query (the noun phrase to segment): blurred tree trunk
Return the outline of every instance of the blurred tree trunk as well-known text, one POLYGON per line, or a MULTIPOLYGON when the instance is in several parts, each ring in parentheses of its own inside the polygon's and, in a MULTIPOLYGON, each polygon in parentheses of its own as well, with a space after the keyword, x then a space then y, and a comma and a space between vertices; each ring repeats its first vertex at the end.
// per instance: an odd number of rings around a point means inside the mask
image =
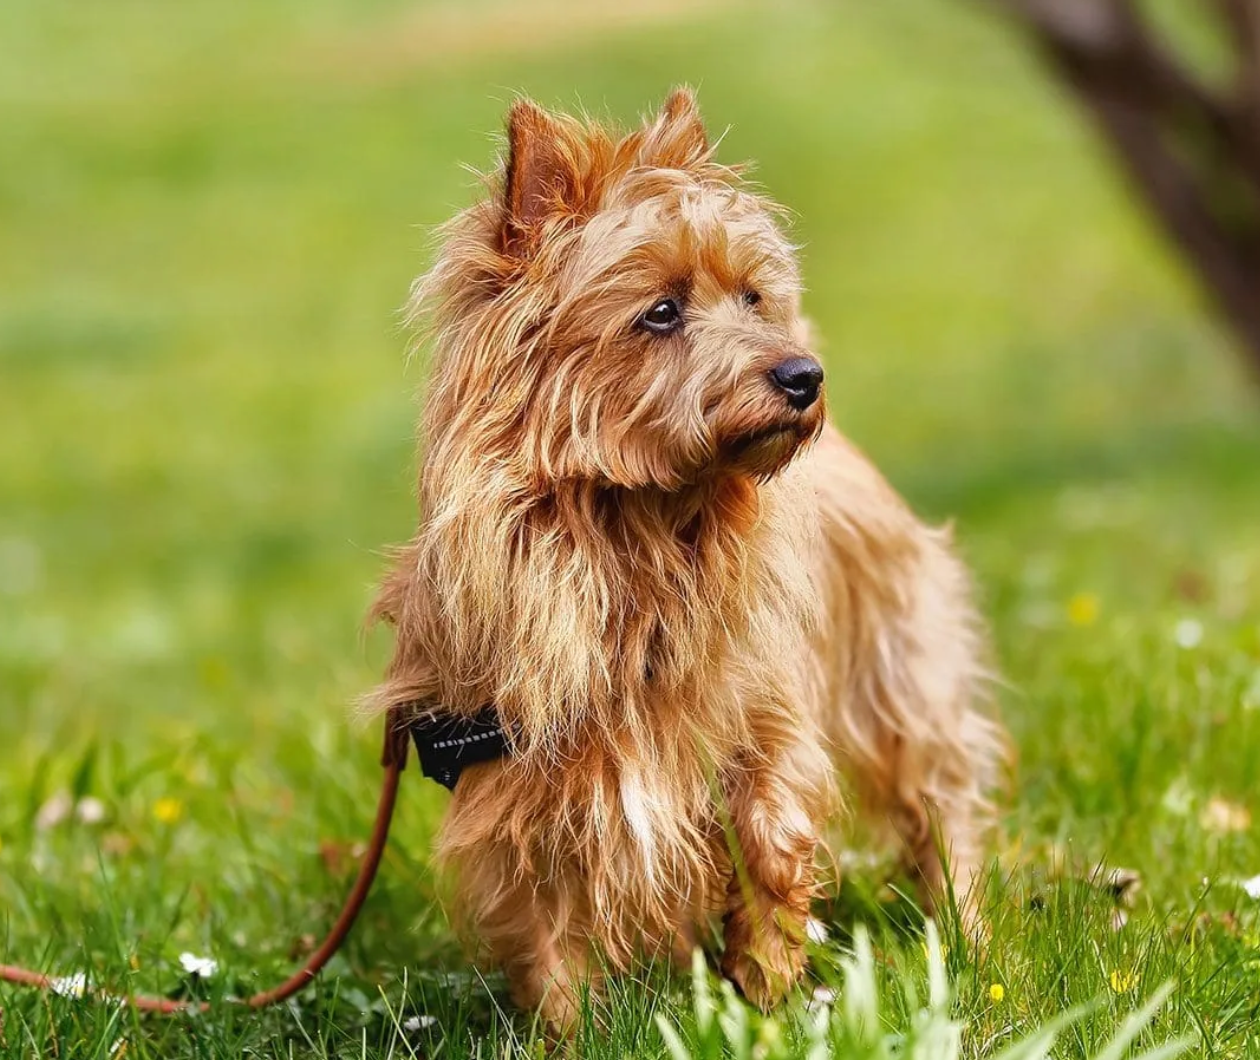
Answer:
POLYGON ((1026 29, 1059 77, 1087 109, 1140 194, 1189 261, 1211 298, 1241 339, 1254 369, 1260 374, 1260 0, 1181 0, 1195 6, 1199 17, 1217 20, 1231 50, 1234 71, 1229 83, 1216 88, 1202 79, 1159 35, 1132 0, 996 0, 1026 29))

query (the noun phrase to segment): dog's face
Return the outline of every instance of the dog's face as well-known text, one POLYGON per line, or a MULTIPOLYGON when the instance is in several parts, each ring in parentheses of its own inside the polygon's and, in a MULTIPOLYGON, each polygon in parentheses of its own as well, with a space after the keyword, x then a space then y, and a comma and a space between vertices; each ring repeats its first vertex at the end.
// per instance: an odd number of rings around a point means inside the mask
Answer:
MULTIPOLYGON (((501 198, 480 216, 478 259, 480 300, 462 293, 444 330, 460 336, 437 365, 436 398, 479 410, 479 415, 448 409, 445 418, 480 436, 471 444, 492 445, 486 430, 513 447, 530 480, 541 486, 573 479, 637 488, 681 489, 724 474, 774 475, 820 430, 823 418, 822 368, 805 346, 796 261, 769 205, 743 187, 735 173, 715 164, 691 94, 676 91, 655 121, 621 140, 519 101, 509 114, 509 155, 501 198)), ((440 263, 436 275, 451 287, 468 281, 440 263)))

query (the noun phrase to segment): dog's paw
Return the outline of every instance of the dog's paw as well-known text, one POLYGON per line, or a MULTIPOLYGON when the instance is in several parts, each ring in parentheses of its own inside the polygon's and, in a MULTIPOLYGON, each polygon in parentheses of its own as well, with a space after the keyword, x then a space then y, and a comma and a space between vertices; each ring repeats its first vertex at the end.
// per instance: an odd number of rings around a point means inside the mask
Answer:
POLYGON ((804 924, 785 923, 785 916, 767 918, 757 926, 746 909, 730 913, 726 927, 726 945, 721 964, 722 974, 735 985, 746 1000, 765 1013, 776 1006, 799 981, 804 973, 807 960, 804 945, 804 924))

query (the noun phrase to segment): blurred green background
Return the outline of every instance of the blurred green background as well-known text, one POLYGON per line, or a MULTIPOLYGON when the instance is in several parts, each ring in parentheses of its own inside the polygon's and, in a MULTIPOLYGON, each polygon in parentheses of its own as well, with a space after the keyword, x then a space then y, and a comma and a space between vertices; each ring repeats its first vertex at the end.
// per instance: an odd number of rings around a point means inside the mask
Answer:
MULTIPOLYGON (((643 0, 632 4, 277 0, 247 4, 10 0, 0 6, 0 898, 12 958, 81 952, 105 878, 119 907, 151 896, 152 933, 285 960, 288 924, 310 923, 312 894, 340 894, 316 852, 322 840, 360 835, 373 797, 375 736, 348 723, 350 704, 380 674, 389 638, 359 630, 386 547, 414 529, 412 434, 424 357, 408 365, 398 309, 429 256, 431 229, 479 193, 466 167, 490 168, 506 104, 517 94, 631 123, 681 81, 695 86, 724 161, 756 160, 756 179, 793 211, 835 419, 928 517, 953 518, 993 623, 1020 762, 1008 799, 1007 836, 1141 862, 1157 901, 1179 904, 1207 871, 1260 872, 1254 829, 1204 839, 1193 815, 1164 814, 1164 793, 1183 781, 1195 806, 1217 796, 1246 807, 1260 751, 1260 424, 1256 387, 1078 116, 1012 34, 973 4, 940 0, 749 3, 643 0), (100 830, 49 837, 34 812, 64 786, 103 799, 121 854, 100 853, 100 830), (237 940, 222 903, 253 909, 237 940), (151 814, 161 798, 179 800, 178 827, 151 814)), ((418 781, 409 788, 394 881, 377 900, 385 949, 359 959, 370 966, 448 943, 441 917, 413 895, 444 795, 418 781)))

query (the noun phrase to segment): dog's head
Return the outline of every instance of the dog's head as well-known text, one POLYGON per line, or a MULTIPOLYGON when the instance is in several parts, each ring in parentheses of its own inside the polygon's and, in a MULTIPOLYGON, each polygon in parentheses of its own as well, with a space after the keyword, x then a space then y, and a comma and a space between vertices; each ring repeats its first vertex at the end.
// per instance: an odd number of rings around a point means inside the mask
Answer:
POLYGON ((678 490, 731 472, 765 478, 782 469, 823 424, 822 368, 805 344, 799 309, 800 285, 793 249, 777 225, 778 210, 746 188, 734 171, 716 164, 693 95, 678 89, 655 118, 625 137, 545 111, 525 100, 514 102, 508 117, 508 153, 494 197, 455 219, 433 272, 418 285, 416 307, 433 309, 437 336, 426 422, 431 450, 465 446, 507 461, 518 478, 543 491, 570 479, 631 488, 678 490))

